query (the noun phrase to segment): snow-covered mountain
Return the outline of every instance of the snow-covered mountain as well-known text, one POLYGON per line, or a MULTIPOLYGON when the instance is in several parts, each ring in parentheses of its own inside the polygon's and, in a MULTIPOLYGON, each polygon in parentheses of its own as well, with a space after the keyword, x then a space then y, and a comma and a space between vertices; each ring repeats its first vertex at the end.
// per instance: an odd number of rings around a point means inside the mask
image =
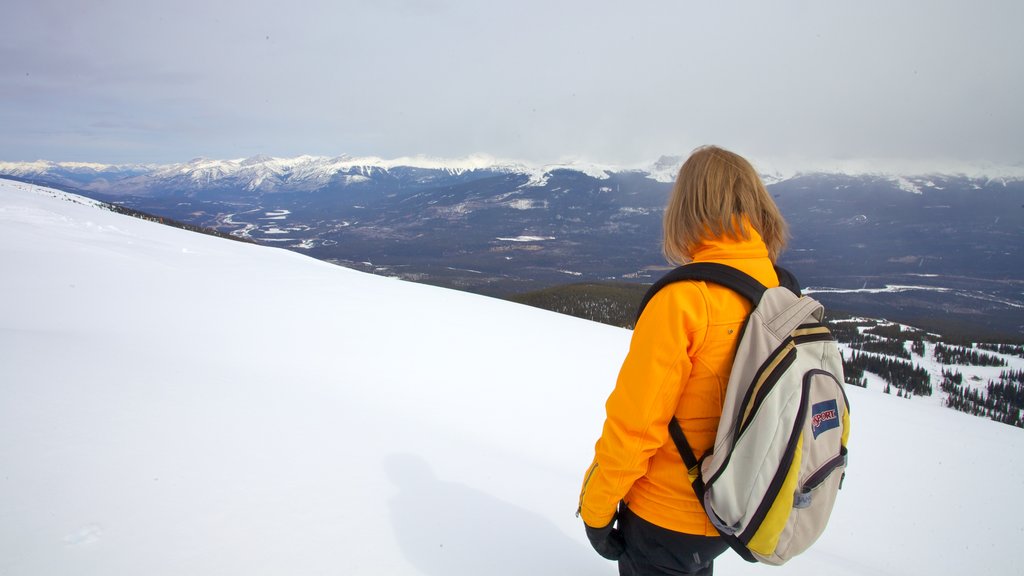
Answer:
MULTIPOLYGON (((0 573, 13 576, 45 574, 444 574, 453 576, 615 574, 615 567, 591 552, 573 510, 603 415, 603 404, 629 342, 629 332, 492 299, 348 270, 288 251, 207 237, 104 211, 81 197, 10 181, 0 183, 0 348, 0 573)), ((811 551, 776 571, 794 575, 1016 574, 1021 572, 1014 552, 1024 521, 1016 511, 1024 482, 1024 434, 1021 430, 868 388, 849 387, 853 424, 850 469, 828 530, 811 551)), ((766 569, 728 554, 717 563, 721 574, 763 574, 766 569)))
MULTIPOLYGON (((495 158, 484 153, 461 158, 443 158, 420 156, 387 159, 371 156, 356 157, 347 155, 331 157, 305 155, 291 158, 282 158, 260 155, 247 158, 222 160, 198 158, 183 163, 114 165, 96 163, 39 161, 31 162, 0 162, 0 175, 45 181, 54 184, 79 185, 85 190, 118 194, 141 193, 173 186, 183 189, 198 189, 211 186, 229 186, 250 191, 315 190, 332 184, 358 182, 377 173, 399 170, 418 170, 422 174, 461 175, 470 172, 521 174, 527 176, 530 185, 545 185, 549 175, 560 170, 574 171, 601 179, 617 173, 637 173, 660 183, 673 182, 684 159, 680 156, 663 156, 648 165, 618 166, 580 160, 541 164, 495 158)), ((1024 168, 997 166, 959 166, 943 172, 923 169, 906 171, 880 170, 857 164, 844 164, 800 170, 778 168, 770 164, 759 163, 766 183, 773 184, 805 174, 823 173, 883 178, 916 193, 934 179, 955 176, 983 182, 1024 180, 1024 168)))
MULTIPOLYGON (((456 160, 421 157, 392 159, 343 157, 252 158, 237 160, 198 160, 167 166, 112 166, 58 163, 0 164, 0 173, 115 203, 125 207, 273 245, 295 249, 318 258, 380 273, 493 295, 508 295, 573 281, 650 280, 665 267, 658 243, 663 207, 682 157, 663 157, 645 168, 620 168, 581 162, 534 166, 480 155, 456 160)), ((782 260, 805 284, 823 289, 829 304, 854 313, 884 317, 937 330, 1016 336, 1024 329, 1020 315, 1023 278, 1011 272, 1024 265, 1024 179, 971 175, 854 174, 850 166, 839 173, 786 173, 770 168, 764 178, 791 226, 792 241, 782 260), (869 297, 855 290, 924 285, 928 289, 869 297)))
MULTIPOLYGON (((558 170, 573 170, 598 178, 606 178, 608 173, 633 170, 580 161, 540 165, 497 159, 483 154, 454 159, 431 158, 423 156, 388 159, 377 157, 325 157, 305 155, 293 158, 278 158, 266 156, 224 160, 199 158, 183 163, 163 165, 115 165, 43 161, 29 162, 0 162, 0 175, 43 181, 54 184, 76 186, 84 190, 117 194, 152 194, 171 188, 181 191, 205 190, 212 187, 264 192, 317 190, 332 184, 362 183, 376 174, 414 171, 420 179, 462 175, 470 172, 493 173, 512 173, 526 176, 531 184, 543 186, 549 173, 558 170)), ((653 171, 652 178, 664 178, 664 171, 653 171)))

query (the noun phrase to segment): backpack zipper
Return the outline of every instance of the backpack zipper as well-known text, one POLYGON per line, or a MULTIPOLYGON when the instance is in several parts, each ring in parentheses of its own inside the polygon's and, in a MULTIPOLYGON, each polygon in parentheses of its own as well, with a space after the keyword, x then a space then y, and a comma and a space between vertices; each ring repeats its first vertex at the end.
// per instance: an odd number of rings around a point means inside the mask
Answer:
POLYGON ((812 491, 820 485, 836 469, 841 466, 845 466, 847 462, 847 451, 846 447, 842 447, 839 455, 831 459, 820 469, 809 477, 805 482, 801 492, 806 494, 812 491))

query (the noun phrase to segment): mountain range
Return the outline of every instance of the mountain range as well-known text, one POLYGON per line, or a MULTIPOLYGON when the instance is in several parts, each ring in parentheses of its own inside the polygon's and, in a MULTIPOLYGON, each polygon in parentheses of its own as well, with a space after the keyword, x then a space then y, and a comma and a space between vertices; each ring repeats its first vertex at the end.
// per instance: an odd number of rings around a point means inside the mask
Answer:
MULTIPOLYGON (((287 159, 260 156, 241 160, 198 159, 182 164, 117 166, 81 163, 0 163, 0 175, 56 187, 140 211, 303 252, 320 259, 368 271, 501 297, 568 282, 650 282, 666 269, 659 246, 661 213, 682 158, 664 157, 647 166, 624 168, 578 162, 540 166, 479 156, 456 160, 421 158, 396 159, 304 156, 287 159)), ((793 240, 780 261, 826 304, 849 312, 884 317, 946 332, 953 330, 1013 339, 1024 333, 1024 180, 1016 175, 945 174, 913 175, 857 173, 773 172, 763 177, 790 225, 793 240)))

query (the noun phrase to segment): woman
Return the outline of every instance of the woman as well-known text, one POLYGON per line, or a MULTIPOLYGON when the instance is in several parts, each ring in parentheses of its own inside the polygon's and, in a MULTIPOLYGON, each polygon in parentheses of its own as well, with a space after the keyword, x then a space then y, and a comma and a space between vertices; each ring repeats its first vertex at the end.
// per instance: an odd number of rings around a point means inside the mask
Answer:
MULTIPOLYGON (((606 406, 607 416, 601 436, 596 445, 594 462, 585 474, 578 512, 584 521, 590 541, 602 556, 619 562, 620 575, 687 574, 712 574, 713 559, 729 547, 714 529, 692 489, 685 466, 667 431, 670 418, 677 418, 697 458, 713 446, 739 335, 752 305, 729 288, 700 281, 683 281, 668 285, 653 297, 637 322, 628 353, 606 406)), ((744 158, 721 148, 710 146, 696 149, 681 168, 665 212, 663 245, 666 257, 673 263, 718 262, 740 269, 770 288, 779 284, 773 265, 785 244, 788 227, 753 167, 744 158)))

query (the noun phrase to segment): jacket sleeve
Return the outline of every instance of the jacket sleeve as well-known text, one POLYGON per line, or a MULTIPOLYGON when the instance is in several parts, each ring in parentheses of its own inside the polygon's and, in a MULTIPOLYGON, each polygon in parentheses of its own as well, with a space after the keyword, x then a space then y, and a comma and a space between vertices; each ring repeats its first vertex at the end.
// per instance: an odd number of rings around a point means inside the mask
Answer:
POLYGON ((585 474, 578 511, 587 525, 597 528, 606 526, 613 520, 619 502, 625 497, 636 480, 647 472, 649 459, 669 440, 668 425, 676 410, 681 393, 692 367, 690 358, 696 352, 707 326, 706 302, 697 284, 692 282, 681 282, 662 289, 648 304, 634 330, 629 351, 620 371, 615 387, 606 404, 606 418, 601 436, 595 447, 595 459, 585 474))

